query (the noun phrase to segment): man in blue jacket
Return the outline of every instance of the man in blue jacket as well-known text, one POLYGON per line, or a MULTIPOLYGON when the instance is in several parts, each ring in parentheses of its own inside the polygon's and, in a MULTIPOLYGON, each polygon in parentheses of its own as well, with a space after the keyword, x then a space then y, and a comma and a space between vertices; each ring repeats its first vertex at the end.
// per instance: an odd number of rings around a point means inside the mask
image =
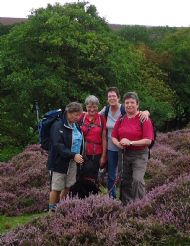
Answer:
POLYGON ((82 105, 76 102, 72 102, 66 106, 66 108, 62 118, 56 121, 53 124, 50 131, 50 140, 51 144, 48 157, 48 169, 50 173, 50 186, 49 207, 49 211, 55 211, 56 205, 59 201, 65 198, 69 191, 69 189, 76 181, 76 176, 77 168, 76 164, 82 165, 84 161, 82 156, 83 148, 83 136, 80 129, 76 123, 79 121, 82 111, 82 105))

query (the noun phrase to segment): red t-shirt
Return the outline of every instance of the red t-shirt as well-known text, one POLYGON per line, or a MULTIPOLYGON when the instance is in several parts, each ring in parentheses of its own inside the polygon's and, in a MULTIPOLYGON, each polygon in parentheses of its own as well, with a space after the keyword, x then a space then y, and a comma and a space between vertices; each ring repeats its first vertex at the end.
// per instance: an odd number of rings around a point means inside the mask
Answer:
MULTIPOLYGON (((117 120, 112 132, 112 137, 116 138, 119 142, 122 138, 126 138, 130 140, 131 141, 135 141, 143 139, 147 139, 154 140, 153 127, 150 119, 147 120, 142 123, 140 121, 140 117, 138 113, 134 118, 128 118, 127 114, 121 121, 121 117, 117 120)), ((148 146, 144 145, 146 146, 127 146, 127 149, 136 150, 141 150, 148 146)))
POLYGON ((91 121, 89 118, 88 112, 84 114, 82 114, 81 119, 82 122, 81 129, 83 133, 86 147, 86 154, 89 155, 97 155, 102 154, 102 131, 105 130, 106 130, 106 121, 104 116, 97 114, 96 113, 91 121))

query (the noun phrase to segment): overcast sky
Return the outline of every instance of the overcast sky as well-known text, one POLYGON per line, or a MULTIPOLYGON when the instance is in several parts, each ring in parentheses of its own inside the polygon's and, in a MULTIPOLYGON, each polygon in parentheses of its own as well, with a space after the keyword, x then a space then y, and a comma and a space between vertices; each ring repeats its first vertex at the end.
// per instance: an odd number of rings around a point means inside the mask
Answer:
MULTIPOLYGON (((130 25, 135 24, 141 25, 162 26, 190 26, 190 0, 89 0, 88 2, 95 5, 100 16, 105 18, 110 24, 128 24, 130 25)), ((48 3, 54 4, 56 2, 63 4, 67 2, 75 2, 72 0, 9 0, 1 0, 0 5, 0 17, 27 17, 30 13, 30 9, 35 9, 41 7, 46 7, 48 3)))

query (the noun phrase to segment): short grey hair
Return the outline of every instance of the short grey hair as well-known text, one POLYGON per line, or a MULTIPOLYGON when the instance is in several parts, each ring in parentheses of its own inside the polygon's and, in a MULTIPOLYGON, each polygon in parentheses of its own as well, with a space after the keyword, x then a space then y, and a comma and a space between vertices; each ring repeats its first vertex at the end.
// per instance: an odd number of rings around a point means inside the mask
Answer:
POLYGON ((92 95, 89 95, 85 100, 85 105, 94 104, 99 105, 99 100, 96 96, 92 95))
POLYGON ((129 92, 125 94, 123 98, 124 102, 126 101, 124 100, 131 98, 135 100, 136 100, 137 103, 139 103, 139 98, 137 93, 135 92, 129 92))
POLYGON ((82 114, 83 110, 82 105, 80 103, 76 102, 72 102, 70 103, 66 106, 65 111, 70 112, 68 113, 81 112, 82 114))

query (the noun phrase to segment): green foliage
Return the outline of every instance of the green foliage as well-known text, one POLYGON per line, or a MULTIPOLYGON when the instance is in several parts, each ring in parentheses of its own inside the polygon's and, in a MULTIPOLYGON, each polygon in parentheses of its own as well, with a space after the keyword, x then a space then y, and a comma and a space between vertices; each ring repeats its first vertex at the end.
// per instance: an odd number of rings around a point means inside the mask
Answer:
POLYGON ((0 36, 3 35, 7 34, 10 30, 12 27, 12 25, 2 25, 0 22, 0 36))
POLYGON ((20 147, 8 146, 10 147, 6 147, 0 150, 0 162, 4 162, 9 160, 14 156, 21 152, 22 148, 21 147, 19 148, 20 147))
POLYGON ((20 144, 25 145, 30 141, 31 143, 36 127, 35 116, 32 110, 32 105, 34 100, 38 100, 41 108, 41 113, 55 107, 65 106, 70 101, 84 101, 84 98, 92 91, 96 91, 96 95, 100 96, 106 81, 102 74, 102 68, 100 64, 106 64, 110 49, 109 29, 103 20, 97 16, 96 9, 90 6, 86 7, 84 2, 77 4, 68 4, 61 6, 58 4, 54 6, 48 5, 47 9, 40 9, 33 12, 28 21, 21 25, 14 27, 8 35, 1 40, 0 68, 1 82, 1 92, 0 96, 1 104, 1 127, 5 135, 11 136, 19 141, 20 144))
POLYGON ((178 29, 175 27, 161 26, 155 27, 149 26, 131 25, 133 26, 128 25, 127 26, 118 31, 118 33, 121 37, 130 42, 136 45, 137 44, 143 43, 147 45, 152 48, 158 45, 161 41, 168 33, 172 33, 176 31, 178 29))
POLYGON ((20 146, 19 145, 16 139, 15 140, 13 136, 8 136, 1 134, 0 135, 0 162, 4 162, 9 160, 14 156, 22 151, 23 148, 20 146))
MULTIPOLYGON (((122 92, 126 92, 126 86, 128 91, 134 91, 138 92, 140 100, 140 106, 141 110, 147 109, 151 112, 151 116, 154 120, 156 125, 159 130, 164 130, 165 121, 166 122, 176 117, 175 104, 176 106, 176 97, 175 93, 166 82, 168 78, 166 73, 163 72, 157 65, 155 61, 159 60, 156 53, 152 53, 151 57, 147 57, 145 52, 144 47, 138 46, 138 52, 135 56, 133 51, 133 59, 136 63, 136 68, 134 71, 134 63, 130 68, 129 72, 130 76, 133 74, 136 79, 134 82, 130 80, 124 85, 125 80, 124 78, 119 87, 122 92)), ((131 78, 128 75, 127 78, 131 78)))
POLYGON ((32 197, 22 197, 20 200, 20 204, 19 204, 22 208, 22 206, 29 207, 35 203, 35 199, 32 197))
POLYGON ((170 58, 166 64, 161 65, 161 68, 167 72, 170 76, 168 82, 171 87, 176 93, 178 96, 178 116, 181 117, 181 121, 189 122, 190 118, 190 99, 189 101, 190 95, 190 71, 189 67, 190 59, 190 32, 189 28, 184 28, 174 32, 176 33, 168 34, 163 40, 158 50, 160 52, 164 52, 169 54, 170 58))
MULTIPOLYGON (((144 52, 138 48, 138 49, 116 33, 110 30, 105 20, 98 16, 95 6, 83 2, 61 5, 60 4, 48 5, 46 9, 41 8, 32 12, 27 22, 17 25, 11 29, 7 35, 3 35, 0 39, 0 126, 3 136, 10 136, 16 144, 15 146, 24 146, 28 144, 37 142, 37 125, 36 118, 33 108, 34 101, 38 100, 40 108, 40 116, 50 109, 64 107, 69 101, 77 101, 84 102, 85 97, 90 94, 95 94, 104 105, 106 103, 105 90, 111 86, 117 86, 121 92, 122 95, 129 90, 136 90, 140 95, 142 108, 150 110, 153 116, 157 114, 158 126, 162 127, 165 122, 175 117, 173 101, 174 101, 175 95, 166 84, 167 76, 164 77, 157 64, 147 59, 144 52), (158 88, 155 92, 155 87, 158 88)), ((148 31, 144 29, 144 33, 142 38, 145 42, 145 35, 148 31)), ((153 58, 158 60, 158 56, 152 56, 153 58)), ((140 29, 136 31, 140 34, 140 29)))
POLYGON ((148 109, 151 113, 156 125, 158 129, 163 130, 164 130, 164 123, 174 118, 175 118, 176 114, 175 110, 176 96, 174 92, 167 84, 165 81, 166 81, 166 76, 158 67, 153 64, 149 62, 145 62, 141 70, 142 74, 142 79, 141 84, 142 90, 138 89, 140 97, 144 99, 141 104, 143 109, 148 109))

